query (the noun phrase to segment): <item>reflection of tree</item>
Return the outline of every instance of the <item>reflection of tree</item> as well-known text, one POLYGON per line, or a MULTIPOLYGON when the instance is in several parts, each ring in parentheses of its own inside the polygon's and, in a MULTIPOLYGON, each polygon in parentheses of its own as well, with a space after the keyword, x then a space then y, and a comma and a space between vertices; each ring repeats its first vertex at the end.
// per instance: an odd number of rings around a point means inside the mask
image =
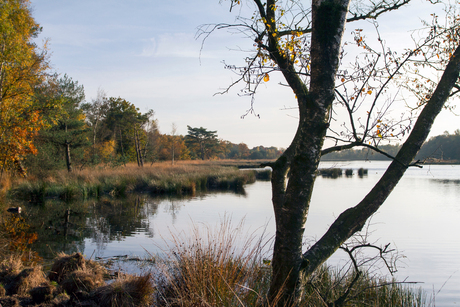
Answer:
POLYGON ((170 199, 166 205, 165 207, 165 211, 171 214, 172 220, 173 225, 178 217, 176 215, 177 213, 183 205, 184 203, 181 201, 176 200, 178 199, 170 199))
POLYGON ((106 244, 114 240, 120 241, 127 237, 132 236, 139 232, 151 233, 149 223, 148 216, 156 214, 157 206, 150 200, 149 205, 145 205, 146 199, 142 196, 134 196, 124 200, 104 200, 96 204, 91 211, 86 224, 87 228, 91 230, 90 238, 95 242, 98 250, 103 249, 106 244))
MULTIPOLYGON (((146 216, 151 216, 155 215, 158 209, 158 205, 159 201, 155 202, 151 199, 147 199, 142 208, 146 216)), ((149 227, 149 228, 145 230, 145 235, 150 238, 152 238, 155 236, 154 229, 151 227, 149 227)))
POLYGON ((27 220, 33 231, 37 233, 38 237, 37 241, 33 244, 32 249, 38 252, 40 256, 46 259, 53 259, 58 252, 72 253, 84 250, 84 240, 87 235, 85 230, 87 206, 85 203, 74 203, 70 204, 58 201, 52 200, 40 206, 34 205, 25 205, 24 216, 27 220), (71 207, 68 223, 66 225, 66 212, 71 207))
POLYGON ((103 249, 104 250, 106 245, 111 241, 109 233, 110 233, 110 226, 105 218, 101 216, 93 215, 93 218, 87 218, 86 228, 91 229, 90 236, 95 244, 96 242, 96 249, 99 255, 103 249))
POLYGON ((90 238, 96 245, 98 251, 104 250, 107 244, 114 240, 120 241, 139 232, 144 232, 152 238, 154 234, 149 225, 148 217, 155 214, 158 206, 155 201, 150 200, 146 203, 145 196, 133 196, 123 200, 108 200, 68 203, 57 201, 47 201, 43 206, 26 205, 25 216, 33 231, 37 233, 38 239, 31 247, 45 259, 53 259, 58 252, 72 253, 85 250, 85 239, 90 238), (68 219, 66 221, 68 209, 70 209, 68 219))
POLYGON ((430 179, 430 182, 441 185, 443 189, 452 189, 453 192, 460 193, 460 179, 430 179))

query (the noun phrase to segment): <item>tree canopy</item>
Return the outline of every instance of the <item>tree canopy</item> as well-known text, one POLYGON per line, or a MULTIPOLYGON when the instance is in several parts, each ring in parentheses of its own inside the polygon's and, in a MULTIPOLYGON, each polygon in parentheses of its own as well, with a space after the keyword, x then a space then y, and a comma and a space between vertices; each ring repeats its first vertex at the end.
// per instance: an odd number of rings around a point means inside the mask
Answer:
POLYGON ((460 131, 458 128, 452 135, 447 132, 442 135, 437 136, 432 138, 425 143, 418 154, 416 158, 421 160, 436 161, 460 161, 460 131))
POLYGON ((192 155, 199 158, 203 160, 208 159, 215 153, 218 148, 219 143, 217 137, 217 131, 210 131, 205 128, 201 127, 197 128, 195 127, 187 126, 188 132, 186 136, 186 142, 191 148, 192 155))

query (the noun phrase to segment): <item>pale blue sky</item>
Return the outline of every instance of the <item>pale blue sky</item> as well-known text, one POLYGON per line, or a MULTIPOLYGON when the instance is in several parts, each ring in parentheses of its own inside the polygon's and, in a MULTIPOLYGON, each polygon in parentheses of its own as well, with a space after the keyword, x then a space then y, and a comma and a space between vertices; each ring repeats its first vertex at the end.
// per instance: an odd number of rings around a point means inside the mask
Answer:
MULTIPOLYGON (((260 118, 249 116, 244 119, 240 118, 250 106, 250 99, 239 97, 237 89, 223 96, 214 94, 231 83, 236 77, 233 73, 223 68, 222 60, 234 64, 241 63, 246 53, 235 50, 239 48, 247 50, 252 47, 252 41, 224 31, 214 33, 205 44, 200 58, 201 40, 195 40, 197 28, 200 24, 234 21, 236 11, 230 13, 228 2, 220 4, 218 0, 170 0, 166 1, 154 0, 32 0, 33 16, 43 29, 40 39, 48 38, 50 42, 51 62, 54 70, 61 74, 65 73, 84 86, 87 101, 96 98, 98 88, 104 89, 108 97, 121 97, 133 103, 143 112, 154 109, 161 133, 170 133, 172 122, 177 125, 179 134, 187 134, 186 125, 197 127, 202 126, 212 130, 216 130, 220 138, 236 143, 244 142, 250 147, 261 145, 267 146, 288 147, 297 127, 296 110, 286 111, 282 109, 296 104, 291 91, 276 85, 276 77, 262 87, 255 106, 260 118)), ((429 19, 429 11, 418 1, 403 10, 394 13, 381 23, 386 39, 397 44, 407 41, 408 30, 420 27, 419 17, 429 19)), ((438 121, 433 133, 438 135, 447 129, 451 132, 460 127, 458 118, 445 113, 438 121)), ((347 32, 364 25, 352 24, 347 32)))

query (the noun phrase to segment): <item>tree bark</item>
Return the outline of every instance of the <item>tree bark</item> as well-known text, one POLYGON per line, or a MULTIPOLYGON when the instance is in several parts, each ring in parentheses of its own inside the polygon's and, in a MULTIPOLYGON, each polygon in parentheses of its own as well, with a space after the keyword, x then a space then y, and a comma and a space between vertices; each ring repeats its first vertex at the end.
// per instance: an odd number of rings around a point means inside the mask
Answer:
MULTIPOLYGON (((349 0, 314 0, 312 7, 312 13, 311 74, 310 91, 295 72, 292 62, 276 54, 277 43, 274 39, 270 45, 272 53, 288 83, 294 91, 297 97, 299 108, 299 124, 296 135, 291 145, 273 167, 272 184, 272 199, 275 213, 276 227, 276 232, 272 265, 273 274, 269 292, 269 298, 272 304, 276 302, 278 306, 295 305, 301 300, 301 287, 302 243, 305 223, 307 218, 313 188, 321 155, 321 151, 328 126, 329 114, 334 98, 335 79, 338 67, 341 44, 348 8, 349 0), (285 178, 288 168, 290 172, 288 184, 285 189, 285 178)), ((267 12, 267 19, 271 19, 269 12, 267 12)), ((274 5, 272 0, 267 6, 274 5)))
POLYGON ((66 164, 68 172, 72 172, 71 158, 70 149, 70 144, 67 140, 65 143, 65 150, 66 164))
POLYGON ((135 146, 137 161, 139 167, 143 167, 143 161, 142 152, 140 147, 140 143, 139 134, 136 129, 134 135, 135 142, 135 146))
POLYGON ((204 160, 205 160, 205 147, 204 140, 200 141, 200 151, 201 159, 204 160))

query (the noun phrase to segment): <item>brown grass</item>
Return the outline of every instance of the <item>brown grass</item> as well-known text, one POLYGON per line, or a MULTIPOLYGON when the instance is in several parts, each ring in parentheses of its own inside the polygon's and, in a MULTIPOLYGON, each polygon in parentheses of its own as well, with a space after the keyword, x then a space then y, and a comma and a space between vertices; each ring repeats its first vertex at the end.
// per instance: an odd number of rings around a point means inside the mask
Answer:
MULTIPOLYGON (((90 184, 101 182, 108 178, 124 177, 125 178, 135 178, 147 176, 158 179, 181 176, 185 174, 189 174, 202 175, 207 174, 211 171, 223 172, 225 170, 230 170, 230 168, 205 161, 178 161, 174 166, 167 162, 158 162, 151 165, 147 165, 143 167, 138 167, 137 164, 129 163, 124 166, 114 168, 104 167, 88 168, 81 170, 76 170, 70 173, 64 170, 51 173, 43 180, 49 184, 58 183, 64 184, 77 181, 90 184)), ((39 179, 31 177, 27 179, 18 179, 18 183, 30 180, 33 181, 39 179)))
MULTIPOLYGON (((84 257, 81 253, 75 253, 71 255, 68 255, 64 253, 59 253, 54 262, 48 276, 50 280, 55 282, 60 283, 67 279, 74 272, 79 272, 77 276, 72 276, 78 278, 82 278, 81 282, 87 279, 84 275, 92 275, 95 280, 95 283, 102 279, 105 274, 107 274, 107 270, 96 262, 95 261, 87 260, 84 257)), ((67 281, 68 284, 73 281, 67 281)), ((79 282, 77 279, 75 282, 79 282)))
POLYGON ((234 228, 227 217, 216 229, 205 227, 203 235, 198 227, 193 227, 193 238, 174 237, 174 245, 162 272, 165 279, 159 282, 158 304, 164 306, 254 306, 261 305, 265 300, 265 294, 268 289, 270 275, 268 267, 263 264, 262 257, 267 241, 262 238, 256 240, 254 236, 242 234, 243 223, 234 228))
POLYGON ((49 276, 55 281, 51 282, 46 278, 41 266, 30 267, 24 268, 20 258, 11 258, 0 263, 0 306, 72 306, 76 304, 80 306, 95 306, 97 301, 97 306, 121 307, 148 306, 152 303, 154 289, 149 273, 141 276, 125 275, 119 275, 118 279, 107 285, 103 278, 107 270, 94 261, 85 260, 80 253, 69 255, 61 253, 55 260, 53 267, 54 271, 49 276))
POLYGON ((79 269, 84 271, 86 268, 86 261, 81 253, 77 253, 70 255, 63 253, 59 253, 55 259, 50 272, 48 276, 50 280, 59 283, 61 283, 70 273, 79 269))
POLYGON ((236 168, 187 161, 173 165, 166 163, 159 163, 141 168, 134 164, 128 164, 124 167, 112 168, 94 168, 71 172, 60 171, 49 174, 43 178, 34 178, 18 181, 10 191, 10 196, 36 202, 42 202, 48 197, 58 197, 64 200, 92 197, 98 197, 103 194, 115 197, 122 197, 131 192, 148 192, 152 194, 170 194, 174 195, 193 194, 200 190, 232 189, 237 191, 242 190, 244 184, 255 181, 255 176, 253 172, 241 172, 236 168))
POLYGON ((93 270, 85 269, 78 269, 67 275, 67 277, 62 281, 61 285, 62 289, 66 291, 70 295, 80 291, 90 292, 103 285, 104 283, 104 279, 102 274, 95 273, 93 270))
POLYGON ((48 284, 48 282, 41 266, 36 266, 32 268, 27 268, 23 269, 20 273, 12 278, 8 283, 7 293, 11 295, 15 294, 22 295, 27 295, 31 289, 36 287, 43 286, 48 284))
POLYGON ((10 255, 10 256, 0 262, 0 280, 6 278, 8 278, 8 276, 13 276, 19 274, 20 272, 23 268, 23 263, 19 256, 10 255))
POLYGON ((154 288, 151 279, 150 273, 140 276, 122 275, 112 283, 103 287, 98 288, 93 295, 94 299, 98 301, 99 306, 122 307, 147 307, 152 303, 154 288))
POLYGON ((8 295, 18 294, 21 295, 26 295, 32 288, 40 286, 46 285, 48 282, 41 266, 37 266, 25 268, 24 267, 20 257, 11 255, 10 257, 0 262, 0 282, 2 285, 3 290, 1 292, 8 295))

